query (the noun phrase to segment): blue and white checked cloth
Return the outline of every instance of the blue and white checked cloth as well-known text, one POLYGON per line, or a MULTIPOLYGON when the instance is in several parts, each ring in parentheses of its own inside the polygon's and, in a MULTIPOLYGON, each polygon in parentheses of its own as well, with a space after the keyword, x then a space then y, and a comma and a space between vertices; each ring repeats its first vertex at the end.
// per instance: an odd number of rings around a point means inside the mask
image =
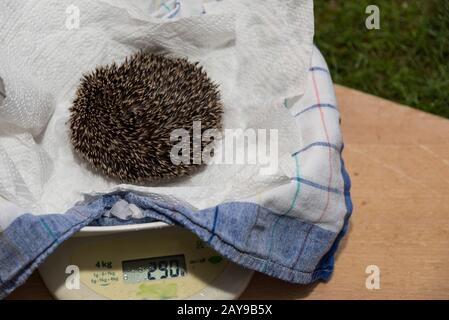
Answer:
POLYGON ((308 283, 321 279, 329 279, 333 269, 335 251, 348 226, 348 220, 352 211, 350 195, 350 180, 341 157, 343 146, 340 135, 331 135, 330 131, 339 127, 339 114, 328 69, 319 51, 315 49, 309 74, 309 84, 305 95, 298 101, 285 100, 285 105, 296 119, 303 133, 303 146, 291 155, 297 165, 290 184, 283 187, 282 194, 275 190, 274 197, 290 197, 290 206, 283 212, 277 212, 254 202, 228 202, 208 209, 196 211, 182 205, 130 192, 121 192, 100 196, 85 204, 75 206, 64 214, 34 215, 30 213, 22 213, 0 233, 0 297, 4 297, 24 282, 37 267, 59 244, 87 225, 109 225, 148 222, 155 219, 182 226, 192 231, 225 257, 241 265, 293 283, 308 283), (104 217, 116 202, 122 200, 140 207, 146 219, 123 221, 113 217, 104 217), (327 180, 317 181, 312 174, 303 175, 302 171, 309 165, 315 166, 314 170, 327 173, 327 180), (319 225, 337 219, 335 230, 319 225), (304 219, 304 211, 316 213, 311 220, 304 219), (319 163, 307 163, 318 154, 323 160, 319 163), (313 202, 313 197, 319 197, 320 201, 313 202), (315 133, 311 137, 309 130, 315 133))
MULTIPOLYGON (((121 190, 113 193, 98 195, 76 205, 65 213, 43 214, 25 212, 15 204, 0 199, 0 260, 0 299, 6 296, 25 281, 31 274, 55 249, 59 244, 84 227, 90 225, 99 226, 149 222, 157 220, 182 226, 190 230, 228 259, 241 265, 293 283, 309 283, 321 279, 328 279, 332 273, 335 253, 341 239, 346 232, 352 209, 350 194, 350 181, 341 156, 343 145, 340 127, 340 119, 329 71, 325 62, 318 50, 314 47, 304 94, 297 97, 288 97, 273 112, 286 112, 290 120, 296 122, 300 137, 294 144, 296 148, 288 157, 280 160, 281 170, 288 179, 252 197, 224 202, 219 205, 199 210, 162 194, 140 193, 121 190), (111 210, 119 201, 138 206, 144 218, 122 220, 110 214, 111 210)), ((166 14, 175 15, 179 13, 179 1, 162 1, 169 6, 156 12, 164 18, 166 14)), ((0 153, 0 161, 8 161, 7 154, 0 153)), ((20 188, 15 190, 17 195, 23 192, 20 188)))

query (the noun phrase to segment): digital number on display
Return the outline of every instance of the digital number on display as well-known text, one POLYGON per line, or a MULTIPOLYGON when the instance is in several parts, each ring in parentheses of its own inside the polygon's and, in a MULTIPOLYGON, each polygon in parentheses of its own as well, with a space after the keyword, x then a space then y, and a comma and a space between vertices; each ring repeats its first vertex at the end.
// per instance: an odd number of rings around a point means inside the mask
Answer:
POLYGON ((184 255, 176 255, 174 256, 157 257, 135 260, 122 261, 123 278, 125 282, 133 283, 148 280, 156 280, 183 277, 186 275, 186 267, 184 255))

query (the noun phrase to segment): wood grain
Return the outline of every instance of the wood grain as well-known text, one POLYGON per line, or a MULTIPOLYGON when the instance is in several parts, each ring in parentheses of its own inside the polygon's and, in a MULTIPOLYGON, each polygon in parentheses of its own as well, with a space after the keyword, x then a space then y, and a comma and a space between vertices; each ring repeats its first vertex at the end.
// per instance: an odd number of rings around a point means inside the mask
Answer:
POLYGON ((336 258, 335 271, 330 281, 312 286, 298 286, 284 283, 260 274, 255 276, 242 298, 251 299, 449 299, 449 120, 437 117, 347 88, 335 86, 342 120, 342 126, 345 143, 344 159, 352 181, 351 192, 354 208, 348 235, 344 240, 336 258), (380 290, 367 290, 365 284, 367 276, 365 269, 370 265, 378 265, 381 273, 380 290))
MULTIPOLYGON (((241 298, 246 299, 449 299, 449 121, 385 100, 337 85, 336 90, 341 115, 345 146, 344 157, 352 182, 352 195, 354 210, 348 235, 343 241, 337 254, 334 274, 330 281, 307 286, 291 284, 257 273, 241 298), (368 265, 377 265, 381 272, 380 290, 368 290, 365 286, 367 275, 364 271, 368 265)), ((47 299, 51 297, 36 272, 25 284, 10 295, 9 299, 47 299)))

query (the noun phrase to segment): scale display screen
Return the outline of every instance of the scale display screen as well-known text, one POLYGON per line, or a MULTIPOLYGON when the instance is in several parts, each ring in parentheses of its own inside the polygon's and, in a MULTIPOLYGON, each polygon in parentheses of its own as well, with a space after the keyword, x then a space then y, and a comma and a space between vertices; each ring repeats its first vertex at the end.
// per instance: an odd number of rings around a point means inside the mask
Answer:
POLYGON ((184 277, 187 272, 186 270, 185 255, 175 255, 173 256, 155 257, 143 259, 122 261, 123 279, 125 283, 133 283, 150 280, 156 280, 173 278, 184 277))

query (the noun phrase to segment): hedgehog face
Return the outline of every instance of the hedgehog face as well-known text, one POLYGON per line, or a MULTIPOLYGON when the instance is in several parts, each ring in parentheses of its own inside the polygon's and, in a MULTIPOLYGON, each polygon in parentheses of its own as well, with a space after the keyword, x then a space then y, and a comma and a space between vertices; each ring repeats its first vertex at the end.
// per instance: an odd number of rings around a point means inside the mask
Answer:
POLYGON ((223 110, 218 89, 201 67, 184 59, 176 59, 140 51, 120 65, 114 64, 100 67, 83 77, 76 93, 76 97, 70 110, 70 138, 75 150, 94 167, 106 175, 127 182, 138 182, 148 180, 156 180, 176 177, 188 174, 198 166, 194 164, 173 164, 169 156, 174 144, 170 141, 170 133, 177 129, 185 129, 191 132, 194 121, 201 121, 202 130, 220 128, 223 110))

